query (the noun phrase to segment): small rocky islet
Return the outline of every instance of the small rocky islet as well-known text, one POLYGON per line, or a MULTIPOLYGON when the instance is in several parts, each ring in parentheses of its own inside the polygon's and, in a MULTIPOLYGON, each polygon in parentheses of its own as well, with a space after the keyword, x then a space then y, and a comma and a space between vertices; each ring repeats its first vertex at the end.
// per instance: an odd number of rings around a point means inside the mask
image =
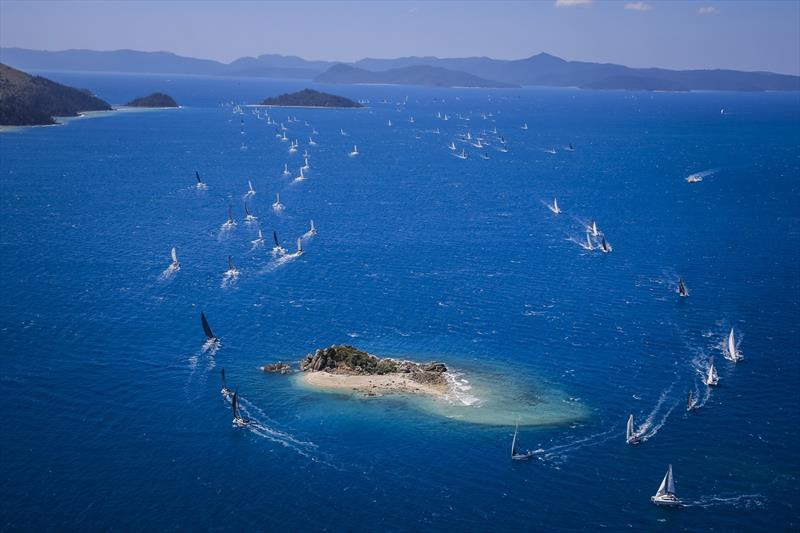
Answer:
MULTIPOLYGON (((299 364, 299 370, 307 373, 323 372, 348 376, 383 376, 397 374, 421 384, 428 385, 447 385, 445 374, 449 371, 444 363, 438 362, 420 363, 389 358, 381 358, 358 349, 350 345, 333 345, 327 348, 316 350, 313 354, 309 353, 299 364)), ((281 362, 264 365, 260 368, 265 372, 285 374, 295 372, 290 364, 281 362)))
POLYGON ((340 96, 322 92, 307 88, 293 93, 287 93, 274 97, 270 97, 262 101, 260 105, 268 106, 291 107, 311 107, 334 108, 361 108, 363 105, 350 99, 340 96))
POLYGON ((158 92, 156 92, 146 96, 136 98, 124 105, 127 107, 154 108, 175 108, 179 107, 176 101, 170 96, 166 94, 158 92))

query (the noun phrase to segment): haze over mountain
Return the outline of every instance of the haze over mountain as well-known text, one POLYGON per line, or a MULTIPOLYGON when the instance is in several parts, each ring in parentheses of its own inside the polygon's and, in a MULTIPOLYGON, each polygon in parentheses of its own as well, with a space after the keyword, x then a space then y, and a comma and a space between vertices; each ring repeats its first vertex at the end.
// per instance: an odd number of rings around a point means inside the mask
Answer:
POLYGON ((672 70, 657 68, 632 68, 615 64, 569 61, 544 53, 517 60, 499 60, 486 57, 451 58, 423 57, 404 57, 392 59, 365 58, 349 65, 351 70, 342 69, 339 63, 324 61, 308 61, 299 57, 266 54, 256 57, 244 57, 227 64, 211 60, 184 57, 167 52, 142 52, 130 50, 103 52, 86 50, 40 51, 17 48, 1 48, 0 60, 17 68, 32 70, 71 70, 280 78, 315 79, 320 82, 347 83, 376 83, 486 87, 531 86, 577 87, 591 89, 670 90, 732 90, 737 91, 800 90, 800 76, 760 72, 746 72, 730 70, 672 70))
POLYGON ((485 79, 462 71, 427 65, 414 65, 388 69, 375 72, 343 64, 337 64, 315 77, 314 81, 321 83, 356 84, 422 85, 446 87, 469 87, 502 88, 514 87, 516 85, 485 79))

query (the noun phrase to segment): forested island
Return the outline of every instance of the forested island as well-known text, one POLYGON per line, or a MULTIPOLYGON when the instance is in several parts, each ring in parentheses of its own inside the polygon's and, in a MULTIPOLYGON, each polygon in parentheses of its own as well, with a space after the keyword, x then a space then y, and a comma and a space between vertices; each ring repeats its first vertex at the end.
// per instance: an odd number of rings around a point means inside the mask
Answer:
POLYGON ((357 108, 364 107, 359 103, 347 98, 306 88, 300 91, 292 93, 288 93, 275 97, 271 97, 264 100, 260 105, 291 107, 315 107, 338 108, 357 108))
POLYGON ((176 101, 170 96, 160 92, 156 92, 146 96, 140 97, 130 101, 124 106, 131 107, 160 108, 175 108, 179 107, 176 101))
POLYGON ((39 125, 50 125, 56 123, 55 116, 75 116, 84 111, 112 110, 108 103, 92 95, 90 91, 69 87, 38 76, 33 76, 0 63, 0 125, 20 126, 39 125))

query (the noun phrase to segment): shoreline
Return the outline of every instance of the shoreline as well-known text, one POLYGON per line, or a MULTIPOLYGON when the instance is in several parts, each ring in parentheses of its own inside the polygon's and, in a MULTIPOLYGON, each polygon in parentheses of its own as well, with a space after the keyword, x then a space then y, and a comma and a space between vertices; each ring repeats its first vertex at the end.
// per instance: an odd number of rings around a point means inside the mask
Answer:
POLYGON ((439 384, 428 384, 420 383, 411 379, 405 373, 392 373, 381 375, 359 375, 335 373, 318 371, 316 372, 303 372, 296 378, 306 386, 313 389, 329 392, 354 392, 370 397, 391 394, 401 394, 424 395, 439 398, 444 398, 450 393, 450 388, 447 383, 439 384))

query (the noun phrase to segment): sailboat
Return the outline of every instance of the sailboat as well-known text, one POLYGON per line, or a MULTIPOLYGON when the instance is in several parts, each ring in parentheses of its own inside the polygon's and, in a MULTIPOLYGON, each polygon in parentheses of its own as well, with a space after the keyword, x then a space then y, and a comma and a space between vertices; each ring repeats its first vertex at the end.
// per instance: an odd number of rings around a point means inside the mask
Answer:
POLYGON ((233 263, 232 258, 231 256, 228 256, 228 263, 229 269, 225 272, 225 276, 230 278, 238 276, 240 273, 233 263))
POLYGON ((248 180, 248 190, 245 196, 253 197, 256 193, 255 189, 253 187, 251 180, 248 180))
POLYGON ((633 414, 631 414, 627 422, 626 429, 626 442, 629 444, 637 444, 642 442, 642 437, 634 432, 634 425, 633 414))
POLYGON ((717 386, 719 382, 718 374, 714 365, 713 358, 710 362, 704 382, 708 386, 717 386))
POLYGON ((290 146, 289 150, 289 153, 296 153, 297 151, 298 146, 296 143, 296 141, 293 141, 290 146))
POLYGON ((467 159, 467 154, 466 154, 464 149, 463 148, 460 154, 454 154, 454 156, 460 159, 465 160, 467 159))
POLYGON ((298 257, 304 254, 302 247, 302 239, 298 237, 297 242, 297 249, 295 253, 295 254, 298 257))
POLYGON ((172 247, 171 252, 172 263, 171 263, 169 268, 174 271, 176 271, 180 270, 180 264, 177 258, 176 249, 175 247, 172 247))
POLYGON ((611 247, 606 240, 604 236, 601 238, 601 242, 600 249, 601 249, 603 253, 607 253, 611 252, 612 248, 611 247))
POLYGON ((283 210, 284 206, 281 202, 279 193, 276 193, 276 201, 272 205, 273 210, 277 212, 283 210))
POLYGON ((245 218, 245 222, 248 223, 252 223, 256 221, 257 217, 250 212, 248 206, 247 202, 244 202, 245 218))
POLYGON ((597 237, 599 236, 599 231, 596 224, 596 221, 593 220, 591 224, 588 228, 588 231, 590 231, 592 235, 592 236, 597 237))
POLYGON ((689 295, 688 291, 685 286, 684 282, 682 278, 679 278, 678 294, 682 297, 686 297, 689 295))
POLYGON ((573 152, 575 151, 575 147, 574 147, 573 143, 569 143, 569 144, 565 149, 568 151, 573 152))
POLYGON ((294 181, 303 181, 307 178, 304 175, 304 170, 302 166, 300 169, 300 175, 294 178, 294 181))
POLYGON ((206 318, 203 312, 201 312, 201 324, 208 341, 213 342, 218 342, 218 338, 214 334, 210 327, 206 318))
POLYGON ((196 188, 202 190, 207 189, 206 185, 201 179, 198 171, 195 171, 195 175, 197 183, 196 184, 196 188))
POLYGON ((455 143, 451 141, 450 146, 449 144, 449 149, 453 151, 457 150, 456 149, 455 143))
POLYGON ((353 150, 348 155, 352 157, 360 155, 359 154, 356 144, 355 146, 354 144, 353 150))
POLYGON ((392 127, 392 121, 390 120, 388 120, 388 127, 392 127))
POLYGON ((340 132, 342 136, 348 136, 348 134, 342 129, 340 129, 340 132))
POLYGON ((225 375, 225 371, 224 368, 221 368, 221 394, 226 397, 230 395, 230 392, 226 385, 225 375))
POLYGON ((742 359, 742 356, 737 349, 734 334, 734 330, 732 327, 727 340, 727 350, 726 357, 730 360, 735 363, 742 359))
POLYGON ((555 214, 559 214, 562 212, 561 211, 557 203, 557 199, 554 198, 552 205, 548 205, 548 208, 555 214))
POLYGON ((288 164, 285 164, 285 167, 282 174, 287 176, 291 174, 289 170, 288 169, 288 164))
POLYGON ((587 232, 586 235, 586 244, 582 246, 587 250, 593 250, 594 248, 589 232, 587 232))
POLYGON ((650 498, 652 502, 657 505, 676 506, 682 504, 675 493, 675 487, 672 470, 672 465, 670 464, 667 472, 658 489, 657 493, 650 498))
POLYGON ((228 214, 228 218, 226 222, 222 224, 222 229, 228 229, 232 228, 237 225, 236 221, 233 219, 232 210, 231 206, 229 204, 228 214))
POLYGON ((310 228, 307 234, 310 236, 313 236, 317 234, 317 231, 313 220, 314 219, 310 220, 310 228))
POLYGON ((233 419, 233 424, 238 427, 243 427, 249 424, 250 421, 241 416, 238 403, 238 387, 234 392, 231 402, 232 407, 233 419))
POLYGON ((278 239, 277 234, 274 230, 273 233, 273 239, 275 245, 272 250, 272 256, 281 256, 287 253, 286 249, 281 246, 278 239))
POLYGON ((527 123, 524 123, 522 127, 520 128, 523 130, 527 130, 529 129, 527 123))
POLYGON ((318 144, 312 139, 314 138, 309 137, 308 145, 309 144, 311 146, 315 146, 318 144))
POLYGON ((283 143, 284 142, 288 141, 288 139, 284 130, 280 139, 283 143))
POLYGON ((545 149, 544 152, 553 155, 555 155, 557 152, 555 148, 548 148, 550 149, 545 149))
POLYGON ((516 446, 518 430, 518 425, 515 425, 515 431, 512 439, 511 456, 511 460, 527 460, 531 458, 534 454, 534 452, 529 450, 522 452, 519 451, 516 446))
POLYGON ((258 231, 258 238, 252 241, 251 242, 254 248, 262 246, 264 244, 265 240, 263 236, 262 231, 260 228, 258 231))
POLYGON ((696 403, 696 400, 694 399, 692 390, 689 390, 687 398, 687 406, 686 410, 691 412, 694 408, 696 403))
POLYGON ((300 168, 301 172, 305 170, 309 170, 310 168, 310 166, 307 155, 304 159, 304 165, 300 168))

